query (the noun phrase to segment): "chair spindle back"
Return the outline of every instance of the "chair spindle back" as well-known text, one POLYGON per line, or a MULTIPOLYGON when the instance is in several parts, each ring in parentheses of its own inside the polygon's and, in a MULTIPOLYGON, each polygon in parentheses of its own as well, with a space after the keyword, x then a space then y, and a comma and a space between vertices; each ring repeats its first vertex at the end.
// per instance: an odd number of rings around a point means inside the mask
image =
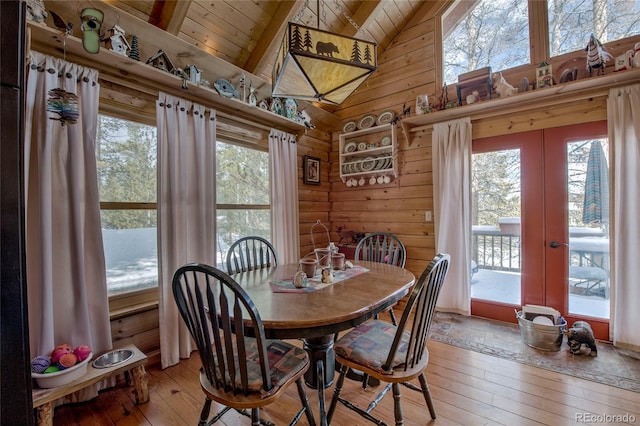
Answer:
POLYGON ((253 270, 273 267, 278 265, 278 258, 275 249, 271 243, 264 238, 257 236, 248 236, 235 241, 228 250, 226 260, 227 270, 230 275, 253 270))
POLYGON ((450 262, 450 255, 439 252, 429 264, 416 283, 408 299, 399 324, 384 368, 389 368, 392 364, 400 343, 408 343, 408 348, 404 364, 405 370, 414 366, 421 360, 425 352, 429 329, 435 312, 436 304, 439 294, 446 277, 450 262), (412 313, 414 313, 409 342, 402 342, 402 338, 412 313))
POLYGON ((245 336, 245 321, 250 320, 258 354, 264 391, 269 391, 272 386, 267 365, 267 354, 263 324, 255 305, 245 291, 227 274, 213 267, 204 264, 192 263, 179 268, 174 274, 172 284, 174 297, 179 311, 197 346, 204 371, 210 383, 219 389, 236 394, 242 393, 246 396, 249 392, 247 353, 247 346, 252 338, 245 336))
POLYGON ((390 264, 404 268, 406 260, 406 250, 404 245, 395 235, 388 233, 380 232, 366 235, 356 246, 355 256, 355 260, 362 260, 390 264))

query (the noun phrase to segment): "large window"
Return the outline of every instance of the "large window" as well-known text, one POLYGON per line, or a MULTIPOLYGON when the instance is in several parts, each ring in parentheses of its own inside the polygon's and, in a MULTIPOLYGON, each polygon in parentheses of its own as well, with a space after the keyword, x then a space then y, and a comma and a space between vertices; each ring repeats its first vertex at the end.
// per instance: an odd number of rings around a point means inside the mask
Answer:
POLYGON ((623 38, 640 33, 640 2, 636 0, 548 0, 550 53, 552 57, 573 51, 584 49, 592 33, 603 43, 623 38))
POLYGON ((529 12, 527 0, 482 0, 472 1, 462 0, 455 3, 442 17, 443 44, 443 76, 446 83, 455 83, 459 74, 490 66, 494 72, 531 63, 531 48, 536 49, 537 54, 547 58, 585 49, 592 33, 603 43, 624 38, 640 33, 640 2, 636 0, 547 0, 547 8, 535 8, 529 12), (549 46, 536 46, 536 40, 531 41, 529 26, 548 21, 548 28, 532 27, 531 31, 548 31, 549 46), (548 16, 529 16, 529 14, 539 14, 547 12, 548 16))
POLYGON ((218 141, 216 148, 216 160, 217 234, 218 266, 223 267, 228 247, 237 239, 245 236, 256 235, 271 240, 269 161, 269 157, 266 151, 218 141))
POLYGON ((157 141, 155 127, 102 115, 99 118, 96 148, 102 226, 106 264, 108 293, 112 295, 157 286, 158 277, 156 201, 157 182, 156 175, 157 141))
MULTIPOLYGON (((106 264, 108 292, 110 296, 157 286, 158 279, 157 226, 156 204, 157 186, 157 150, 156 127, 101 115, 97 135, 97 159, 102 226, 106 264)), ((217 239, 217 265, 223 269, 227 250, 231 243, 242 236, 257 235, 270 239, 270 203, 269 158, 266 148, 254 148, 218 141, 216 145, 217 239)))
POLYGON ((449 84, 457 82, 457 75, 470 71, 489 66, 494 70, 500 70, 529 63, 529 31, 527 2, 523 0, 483 0, 475 2, 460 1, 443 16, 443 33, 444 75, 445 82, 449 84))

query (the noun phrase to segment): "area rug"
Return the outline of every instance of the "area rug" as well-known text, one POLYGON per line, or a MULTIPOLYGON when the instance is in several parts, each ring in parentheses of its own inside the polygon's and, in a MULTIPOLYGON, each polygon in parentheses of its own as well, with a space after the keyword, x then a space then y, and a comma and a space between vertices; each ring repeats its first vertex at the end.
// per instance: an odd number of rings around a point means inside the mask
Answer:
POLYGON ((430 339, 443 343, 545 369, 612 386, 640 393, 640 353, 617 348, 605 342, 597 342, 598 357, 574 355, 570 352, 565 337, 559 352, 545 351, 529 347, 523 342, 518 325, 470 316, 438 312, 431 324, 430 339))

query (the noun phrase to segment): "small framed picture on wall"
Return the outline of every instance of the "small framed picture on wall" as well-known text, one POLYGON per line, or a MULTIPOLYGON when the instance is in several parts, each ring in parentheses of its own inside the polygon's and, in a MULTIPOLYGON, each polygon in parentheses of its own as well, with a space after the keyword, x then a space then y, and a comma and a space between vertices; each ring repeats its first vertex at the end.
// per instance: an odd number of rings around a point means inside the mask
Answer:
POLYGON ((304 183, 307 184, 320 185, 320 165, 321 167, 320 159, 312 156, 305 155, 304 158, 303 170, 304 172, 304 183))

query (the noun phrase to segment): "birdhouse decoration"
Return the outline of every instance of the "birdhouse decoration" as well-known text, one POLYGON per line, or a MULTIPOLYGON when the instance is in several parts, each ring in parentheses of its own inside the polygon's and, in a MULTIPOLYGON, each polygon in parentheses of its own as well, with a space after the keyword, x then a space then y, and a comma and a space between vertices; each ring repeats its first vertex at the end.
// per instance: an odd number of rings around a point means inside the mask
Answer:
POLYGON ((201 77, 202 71, 195 66, 197 65, 187 65, 184 70, 186 74, 188 77, 189 81, 195 84, 200 84, 201 77))
POLYGON ((149 58, 146 62, 146 64, 149 64, 156 68, 163 70, 163 71, 171 73, 175 68, 171 61, 165 52, 161 49, 154 55, 149 58))
POLYGON ((536 89, 553 86, 553 82, 552 65, 544 61, 536 68, 536 89))
POLYGON ((125 36, 125 31, 120 26, 116 24, 109 31, 111 35, 106 41, 109 49, 119 54, 124 56, 128 56, 128 52, 131 48, 125 36))

